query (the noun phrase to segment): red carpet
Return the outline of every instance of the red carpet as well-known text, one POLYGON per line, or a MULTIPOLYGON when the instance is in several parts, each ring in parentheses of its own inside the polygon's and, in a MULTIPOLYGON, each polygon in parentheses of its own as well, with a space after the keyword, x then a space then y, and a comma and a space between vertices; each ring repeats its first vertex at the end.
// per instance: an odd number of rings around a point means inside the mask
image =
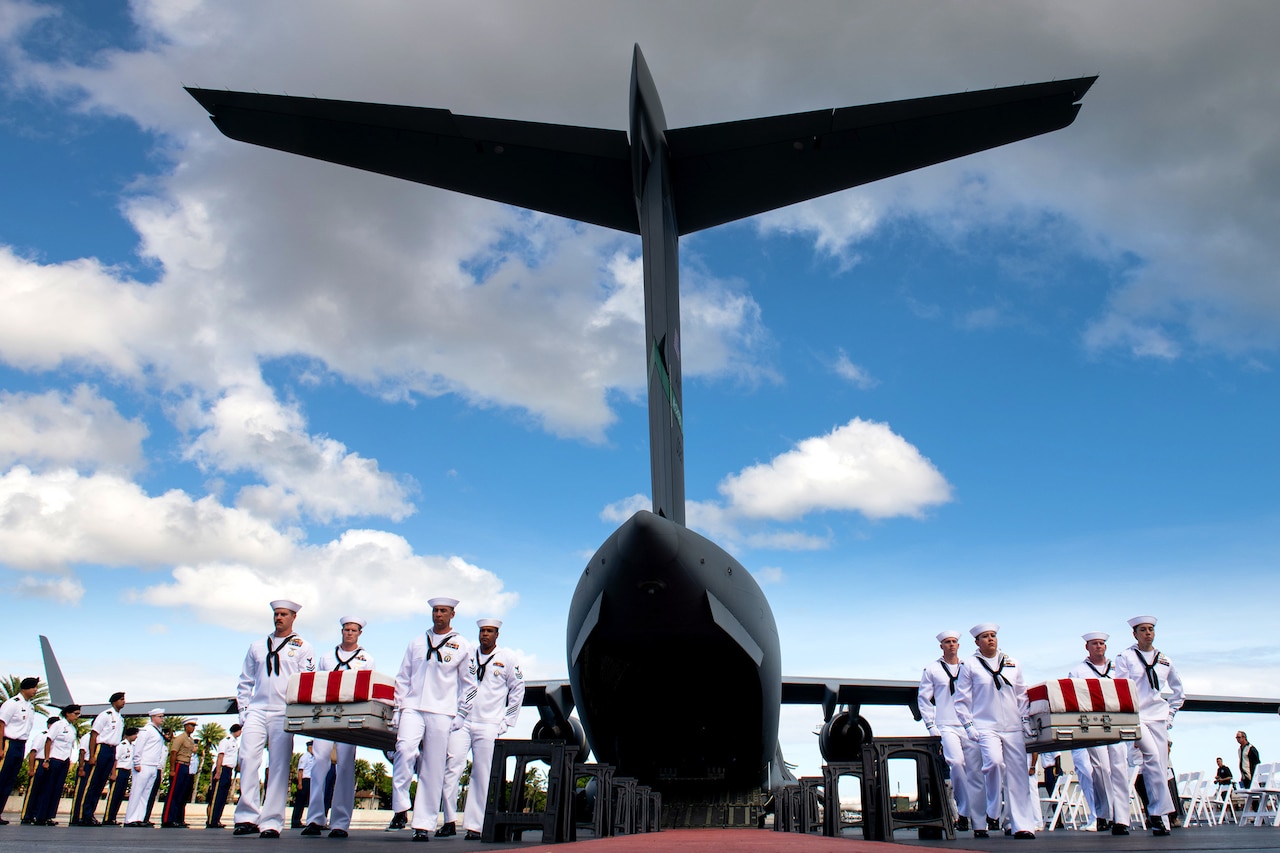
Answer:
POLYGON ((633 851, 687 851, 694 853, 731 850, 735 853, 818 853, 837 850, 841 853, 879 853, 902 848, 886 843, 749 829, 681 829, 600 839, 580 840, 569 845, 549 845, 525 849, 544 851, 560 850, 564 853, 607 853, 633 851))

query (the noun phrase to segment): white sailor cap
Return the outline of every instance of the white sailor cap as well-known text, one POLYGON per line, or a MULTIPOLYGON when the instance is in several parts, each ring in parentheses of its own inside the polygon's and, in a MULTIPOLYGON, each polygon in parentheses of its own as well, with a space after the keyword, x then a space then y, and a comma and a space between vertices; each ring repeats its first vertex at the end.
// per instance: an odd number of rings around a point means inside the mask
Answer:
POLYGON ((343 616, 339 618, 340 627, 345 627, 346 624, 350 623, 354 623, 360 626, 361 630, 365 627, 367 623, 365 619, 355 616, 343 616))
POLYGON ((1095 640, 1101 640, 1105 642, 1109 639, 1109 634, 1104 632, 1090 632, 1082 635, 1082 639, 1087 642, 1095 640))
POLYGON ((148 716, 165 715, 165 708, 154 708, 148 712, 148 716))
POLYGON ((961 635, 959 631, 955 629, 946 629, 936 635, 936 639, 940 643, 949 638, 958 639, 961 635))
POLYGON ((183 725, 192 724, 198 724, 198 719, 195 717, 189 717, 183 720, 183 725))
POLYGON ((1154 627, 1157 621, 1157 617, 1150 615, 1140 615, 1127 620, 1128 623, 1131 628, 1135 628, 1143 624, 1149 624, 1154 627))
POLYGON ((999 625, 995 623, 981 623, 970 628, 970 633, 975 639, 981 634, 987 632, 998 632, 999 629, 999 625))
POLYGON ((273 611, 276 609, 286 609, 296 613, 300 611, 302 605, 291 600, 285 599, 280 599, 269 602, 273 611))
POLYGON ((499 630, 503 624, 501 620, 490 618, 481 618, 483 619, 478 619, 476 623, 479 628, 491 627, 499 630))
POLYGON ((438 597, 436 598, 429 599, 428 604, 432 607, 443 606, 452 608, 456 608, 460 600, 447 597, 438 597))

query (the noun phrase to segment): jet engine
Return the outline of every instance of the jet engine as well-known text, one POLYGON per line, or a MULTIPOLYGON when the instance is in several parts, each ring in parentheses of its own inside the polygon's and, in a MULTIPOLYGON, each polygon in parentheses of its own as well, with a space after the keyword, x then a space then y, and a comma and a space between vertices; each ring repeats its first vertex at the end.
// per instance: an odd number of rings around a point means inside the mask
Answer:
POLYGON ((569 717, 566 724, 550 724, 544 720, 540 720, 532 730, 531 739, 541 741, 562 740, 571 746, 576 746, 578 750, 575 762, 585 762, 589 753, 585 732, 580 722, 574 717, 569 717))
POLYGON ((824 761, 832 762, 862 761, 862 745, 870 741, 873 735, 869 722, 864 718, 848 710, 843 710, 832 716, 823 726, 819 735, 819 748, 824 761))

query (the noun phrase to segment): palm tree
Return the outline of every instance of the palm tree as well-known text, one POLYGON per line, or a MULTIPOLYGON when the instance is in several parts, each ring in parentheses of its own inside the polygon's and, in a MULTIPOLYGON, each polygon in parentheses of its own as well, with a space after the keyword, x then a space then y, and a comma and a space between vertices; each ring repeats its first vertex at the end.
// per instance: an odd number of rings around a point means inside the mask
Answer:
POLYGON ((212 776, 213 762, 218 744, 227 736, 227 731, 219 724, 215 722, 209 722, 199 728, 197 734, 198 741, 197 750, 200 760, 200 771, 193 790, 193 800, 198 801, 204 798, 207 802, 207 790, 212 776))
MULTIPOLYGON (((14 675, 10 675, 0 678, 0 703, 19 694, 22 677, 14 675)), ((47 685, 41 683, 31 701, 34 712, 45 717, 50 713, 46 705, 50 700, 47 685)))

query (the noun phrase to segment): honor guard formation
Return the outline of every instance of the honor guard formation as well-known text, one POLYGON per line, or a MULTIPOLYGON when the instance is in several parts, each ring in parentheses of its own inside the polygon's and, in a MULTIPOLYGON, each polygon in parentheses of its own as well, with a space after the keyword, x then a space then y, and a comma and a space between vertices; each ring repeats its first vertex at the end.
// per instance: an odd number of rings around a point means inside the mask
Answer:
MULTIPOLYGON (((524 681, 516 655, 497 645, 502 621, 490 618, 478 619, 476 645, 452 627, 457 599, 432 598, 432 627, 409 643, 395 678, 393 724, 396 739, 392 791, 393 816, 387 831, 412 828, 414 842, 458 834, 457 803, 461 778, 471 755, 472 767, 462 828, 468 841, 481 838, 494 740, 516 724, 524 697, 524 681), (411 804, 410 787, 415 775, 419 784, 411 804), (442 803, 445 822, 437 829, 442 803)), ((39 690, 39 678, 25 678, 18 693, 0 705, 0 816, 24 764, 29 778, 21 823, 53 826, 71 764, 77 767, 71 826, 120 826, 119 811, 129 789, 123 827, 154 827, 151 818, 165 767, 170 782, 162 811, 161 828, 187 828, 186 811, 199 770, 194 733, 198 720, 189 717, 171 740, 164 735, 165 708, 154 708, 142 728, 126 728, 119 712, 126 702, 124 692, 111 695, 109 708, 97 715, 84 739, 76 737, 80 706, 71 704, 51 719, 46 732, 33 733, 35 713, 30 702, 39 690)), ((286 729, 286 693, 292 676, 306 673, 375 670, 375 660, 359 643, 367 621, 359 616, 340 617, 340 642, 322 654, 293 630, 301 604, 284 598, 271 602, 274 631, 249 646, 236 692, 239 720, 212 753, 206 828, 219 829, 238 774, 239 796, 234 808, 233 835, 280 838, 291 779, 294 734, 286 729)), ((298 783, 292 823, 305 836, 348 837, 355 800, 356 745, 310 740, 297 768, 298 783), (332 789, 323 782, 332 763, 332 789), (305 806, 308 823, 299 823, 305 806)))
MULTIPOLYGON (((1033 839, 1043 820, 1035 776, 1036 760, 1044 760, 1047 790, 1052 794, 1059 759, 1047 752, 1029 759, 1027 741, 1035 735, 1031 727, 1031 704, 1020 664, 1000 647, 997 624, 983 622, 969 629, 977 648, 970 657, 960 658, 960 631, 946 630, 936 635, 943 655, 924 669, 919 685, 918 708, 930 734, 939 737, 950 774, 957 815, 956 829, 983 838, 1002 831, 1018 839, 1033 839)), ((1132 684, 1139 724, 1136 740, 1071 750, 1071 761, 1084 798, 1088 830, 1128 836, 1131 818, 1130 765, 1141 766, 1136 792, 1144 800, 1153 836, 1168 836, 1176 810, 1170 787, 1168 734, 1184 696, 1182 682, 1170 659, 1154 647, 1156 616, 1143 615, 1127 620, 1136 642, 1112 659, 1107 656, 1107 632, 1089 632, 1082 636, 1087 657, 1067 674, 1072 679, 1128 680, 1132 684)))

